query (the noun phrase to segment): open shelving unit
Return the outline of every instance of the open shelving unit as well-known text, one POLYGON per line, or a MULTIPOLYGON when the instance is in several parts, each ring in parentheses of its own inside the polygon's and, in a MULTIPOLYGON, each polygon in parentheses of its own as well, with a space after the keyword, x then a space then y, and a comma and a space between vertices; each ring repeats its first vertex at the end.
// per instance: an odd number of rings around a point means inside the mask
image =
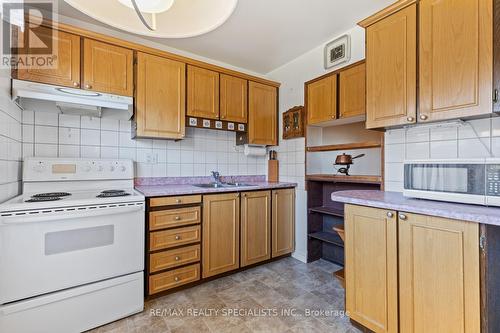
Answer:
POLYGON ((382 143, 377 141, 365 141, 367 142, 345 143, 341 144, 327 145, 307 147, 307 152, 311 152, 334 151, 345 150, 368 149, 366 148, 377 148, 382 147, 382 143))

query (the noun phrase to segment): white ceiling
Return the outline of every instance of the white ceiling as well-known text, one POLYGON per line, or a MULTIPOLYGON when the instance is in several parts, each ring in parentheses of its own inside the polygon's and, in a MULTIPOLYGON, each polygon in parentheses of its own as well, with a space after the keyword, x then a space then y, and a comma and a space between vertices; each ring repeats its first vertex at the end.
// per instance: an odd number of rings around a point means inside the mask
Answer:
MULTIPOLYGON (((258 73, 265 74, 296 58, 306 52, 351 28, 360 20, 394 2, 394 0, 239 0, 236 10, 226 23, 217 29, 204 35, 182 39, 169 39, 147 38, 156 42, 234 66, 258 73)), ((59 13, 65 16, 96 24, 97 22, 66 4, 63 0, 59 0, 59 13)))

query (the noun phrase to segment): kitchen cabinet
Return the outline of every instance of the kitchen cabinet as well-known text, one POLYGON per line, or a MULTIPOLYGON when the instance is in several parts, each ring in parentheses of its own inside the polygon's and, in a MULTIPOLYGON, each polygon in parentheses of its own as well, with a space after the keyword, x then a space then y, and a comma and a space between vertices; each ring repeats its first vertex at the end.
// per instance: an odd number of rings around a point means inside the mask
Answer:
POLYGON ((257 191, 255 192, 248 192, 242 193, 241 200, 241 265, 242 267, 260 262, 271 258, 271 191, 257 191))
POLYGON ((337 75, 334 74, 307 84, 306 94, 307 92, 306 107, 307 121, 308 125, 312 125, 327 121, 332 120, 337 118, 337 75))
POLYGON ((273 258, 294 252, 295 247, 295 189, 280 189, 272 191, 272 256, 273 258))
POLYGON ((248 103, 248 143, 258 145, 277 145, 277 92, 277 88, 275 87, 251 81, 249 82, 248 103))
POLYGON ((366 28, 366 129, 416 123, 416 116, 417 48, 417 6, 415 1, 401 1, 393 7, 393 11, 383 11, 359 24, 366 28))
POLYGON ((367 207, 345 205, 346 307, 351 319, 375 332, 397 332, 399 319, 399 331, 407 332, 480 332, 480 272, 479 225, 475 223, 367 207))
POLYGON ((242 123, 247 123, 248 97, 248 84, 247 80, 224 74, 220 74, 220 120, 231 121, 242 123))
POLYGON ((419 6, 419 121, 433 121, 474 116, 492 113, 492 32, 493 26, 492 9, 493 1, 469 0, 420 0, 419 6))
POLYGON ((87 38, 84 38, 83 63, 82 74, 83 72, 83 79, 82 88, 89 90, 126 96, 133 96, 133 51, 130 49, 110 44, 87 38))
POLYGON ((136 96, 136 108, 134 116, 134 120, 136 125, 136 135, 140 137, 179 139, 184 137, 185 133, 185 76, 186 66, 184 63, 140 52, 137 55, 136 96))
POLYGON ((345 232, 345 259, 346 309, 349 313, 350 318, 374 332, 398 332, 398 294, 397 230, 397 221, 396 212, 366 207, 346 205, 344 222, 345 232))
MULTIPOLYGON (((13 72, 13 76, 18 79, 75 88, 80 88, 80 36, 42 26, 37 29, 37 37, 43 42, 47 43, 52 43, 53 47, 57 48, 55 53, 57 56, 52 68, 20 68, 13 72)), ((18 30, 18 37, 27 40, 30 29, 25 29, 24 33, 18 30)), ((30 48, 19 52, 30 55, 30 48)))
POLYGON ((203 278, 213 276, 239 268, 240 244, 240 198, 239 193, 231 193, 227 194, 221 194, 207 195, 203 196, 203 220, 202 224, 203 228, 202 253, 203 278))
POLYGON ((365 63, 361 63, 361 64, 351 67, 339 73, 339 118, 346 118, 356 116, 364 116, 366 111, 365 106, 366 87, 365 83, 366 75, 366 68, 365 63))
POLYGON ((399 234, 399 278, 400 328, 401 332, 480 332, 479 225, 474 223, 413 214, 400 213, 398 218, 399 234))
POLYGON ((219 119, 219 73, 214 71, 209 70, 193 66, 188 66, 187 91, 187 116, 200 117, 210 119, 219 119))

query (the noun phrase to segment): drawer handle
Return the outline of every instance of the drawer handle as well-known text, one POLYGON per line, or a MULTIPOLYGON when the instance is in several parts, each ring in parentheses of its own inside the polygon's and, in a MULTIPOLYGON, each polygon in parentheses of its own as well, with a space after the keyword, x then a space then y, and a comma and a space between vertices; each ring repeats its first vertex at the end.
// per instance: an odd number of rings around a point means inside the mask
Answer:
POLYGON ((391 212, 387 212, 387 217, 389 218, 391 218, 395 215, 391 212))
POLYGON ((421 116, 420 114, 420 119, 424 121, 428 119, 428 116, 424 114, 422 114, 421 116))
POLYGON ((175 216, 175 220, 177 221, 181 220, 181 217, 179 216, 175 216))
POLYGON ((176 256, 175 259, 175 261, 179 261, 181 258, 178 256, 176 256))
POLYGON ((408 117, 407 116, 407 121, 410 122, 414 122, 415 118, 414 120, 414 117, 410 117, 412 116, 408 117))
POLYGON ((177 282, 179 281, 179 277, 175 276, 177 277, 174 277, 174 281, 177 282))
POLYGON ((399 218, 402 220, 407 220, 407 216, 404 214, 399 214, 399 218))
POLYGON ((89 84, 86 84, 85 87, 85 89, 90 89, 93 87, 89 84))
POLYGON ((79 87, 81 85, 77 82, 73 82, 73 86, 75 87, 79 87))
POLYGON ((175 236, 175 240, 180 240, 181 238, 181 236, 177 235, 175 236))
POLYGON ((175 203, 176 202, 178 204, 182 203, 182 200, 180 199, 176 199, 175 203))

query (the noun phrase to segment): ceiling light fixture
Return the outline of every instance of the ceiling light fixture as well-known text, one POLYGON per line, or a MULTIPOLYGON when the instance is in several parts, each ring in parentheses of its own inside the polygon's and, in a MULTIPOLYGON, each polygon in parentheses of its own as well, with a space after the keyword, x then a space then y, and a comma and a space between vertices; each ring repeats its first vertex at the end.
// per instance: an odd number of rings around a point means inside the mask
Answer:
POLYGON ((63 0, 68 4, 87 15, 97 20, 116 28, 129 32, 141 35, 163 38, 181 38, 192 37, 207 33, 222 25, 231 15, 237 6, 238 0, 119 0, 63 0))

